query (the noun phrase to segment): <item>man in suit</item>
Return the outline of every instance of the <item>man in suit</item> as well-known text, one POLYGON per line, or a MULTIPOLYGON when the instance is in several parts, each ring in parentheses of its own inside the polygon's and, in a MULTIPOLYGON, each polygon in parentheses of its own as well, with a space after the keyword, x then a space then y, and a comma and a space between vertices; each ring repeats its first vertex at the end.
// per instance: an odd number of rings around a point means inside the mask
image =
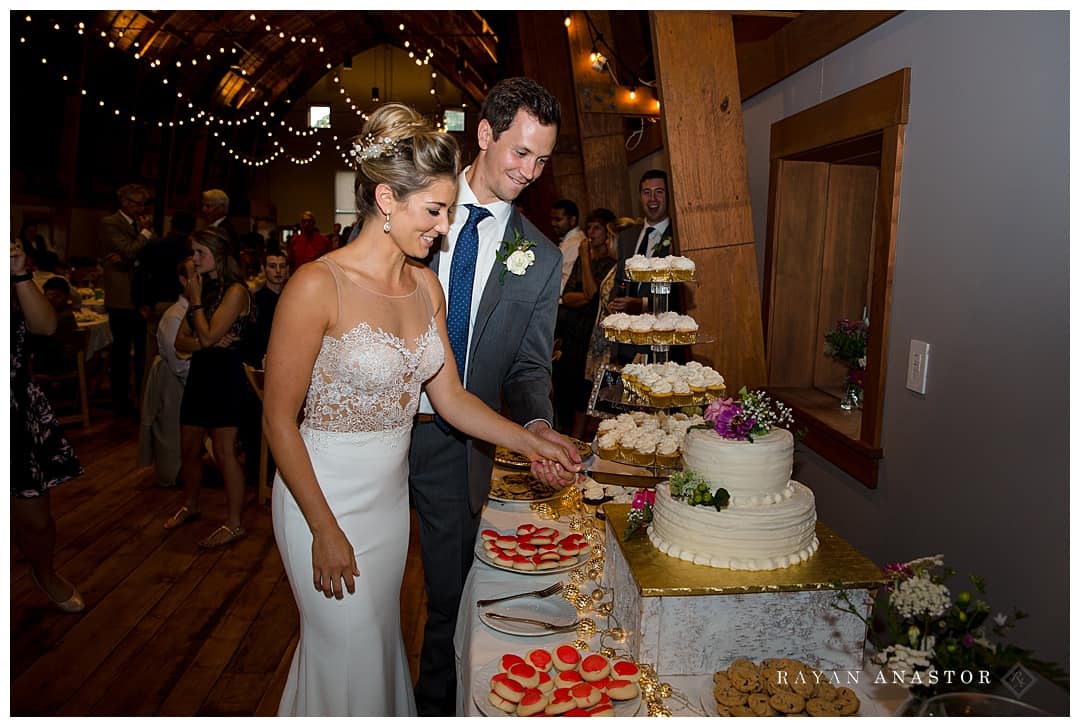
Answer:
POLYGON ((239 235, 229 220, 228 215, 230 200, 226 193, 220 189, 210 189, 202 193, 201 213, 208 227, 216 227, 224 231, 229 240, 231 253, 235 260, 239 263, 240 255, 239 235))
MULTIPOLYGON (((643 223, 620 231, 617 242, 618 258, 617 262, 619 293, 608 305, 608 312, 623 312, 633 315, 651 312, 651 291, 648 283, 628 283, 625 268, 626 260, 635 255, 643 255, 647 257, 660 257, 673 254, 674 228, 668 214, 668 183, 666 171, 651 168, 643 174, 638 185, 643 215, 643 223)), ((648 347, 619 344, 617 356, 618 363, 629 363, 637 353, 648 352, 648 347)), ((676 293, 674 289, 671 295, 672 309, 678 309, 676 293)))
MULTIPOLYGON (((560 103, 540 85, 526 78, 509 78, 496 84, 485 99, 477 131, 479 152, 472 165, 462 172, 452 225, 431 263, 446 292, 448 333, 465 387, 497 411, 504 404, 509 416, 538 435, 563 444, 573 462, 581 461, 571 443, 552 429, 551 360, 562 264, 560 250, 515 209, 513 202, 545 169, 558 136, 560 103), (524 269, 504 262, 517 235, 534 244, 529 251, 536 257, 524 269)), ((462 590, 472 559, 481 510, 487 498, 493 464, 494 447, 447 429, 424 396, 414 429, 410 454, 410 493, 419 518, 428 612, 416 694, 418 713, 427 716, 454 715, 456 686, 453 639, 462 590)), ((534 465, 533 475, 550 484, 575 482, 575 474, 534 465)))
POLYGON ((147 211, 148 190, 141 185, 129 184, 117 190, 119 208, 117 212, 101 219, 98 232, 99 248, 102 261, 102 284, 113 342, 110 350, 109 367, 111 396, 114 413, 121 415, 131 414, 137 411, 129 395, 131 372, 134 365, 135 391, 138 398, 141 387, 146 347, 145 321, 136 310, 133 300, 132 287, 135 262, 147 242, 153 238, 152 217, 147 211))

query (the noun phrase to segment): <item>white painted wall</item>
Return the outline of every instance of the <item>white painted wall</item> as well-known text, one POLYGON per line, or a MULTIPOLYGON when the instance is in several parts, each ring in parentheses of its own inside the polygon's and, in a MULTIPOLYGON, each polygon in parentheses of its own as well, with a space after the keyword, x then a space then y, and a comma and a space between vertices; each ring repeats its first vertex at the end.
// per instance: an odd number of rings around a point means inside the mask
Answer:
POLYGON ((877 490, 868 489, 805 447, 797 454, 797 477, 816 492, 820 518, 880 564, 941 552, 960 573, 975 572, 988 578, 990 605, 1006 612, 1017 606, 1031 615, 1014 634, 1016 642, 1036 650, 1037 657, 1067 664, 1069 624, 1069 273, 1068 13, 1062 12, 906 12, 749 101, 743 107, 755 234, 761 267, 766 235, 769 128, 773 122, 906 66, 912 68, 909 124, 906 132, 884 408, 883 458, 877 490), (928 390, 924 398, 904 389, 908 341, 914 337, 931 343, 928 390))

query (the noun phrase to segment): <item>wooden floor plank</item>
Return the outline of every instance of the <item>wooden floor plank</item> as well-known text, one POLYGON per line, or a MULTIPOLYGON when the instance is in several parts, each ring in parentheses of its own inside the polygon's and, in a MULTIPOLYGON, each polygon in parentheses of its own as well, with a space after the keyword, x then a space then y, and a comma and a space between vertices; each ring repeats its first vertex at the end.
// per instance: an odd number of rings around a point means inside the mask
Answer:
MULTIPOLYGON (((30 580, 26 562, 13 544, 11 559, 10 711, 12 715, 115 716, 275 715, 299 634, 298 615, 273 537, 269 508, 250 501, 245 513, 246 538, 216 551, 201 550, 196 543, 225 517, 225 495, 210 477, 202 499, 203 519, 173 531, 164 531, 161 524, 182 503, 182 491, 157 487, 152 469, 136 467, 137 422, 131 418, 117 419, 96 407, 91 428, 67 430, 86 474, 53 490, 51 501, 58 528, 56 558, 60 570, 77 585, 87 602, 87 611, 77 615, 60 614, 30 580)), ((415 514, 402 589, 401 622, 412 674, 416 679, 426 608, 415 514)))

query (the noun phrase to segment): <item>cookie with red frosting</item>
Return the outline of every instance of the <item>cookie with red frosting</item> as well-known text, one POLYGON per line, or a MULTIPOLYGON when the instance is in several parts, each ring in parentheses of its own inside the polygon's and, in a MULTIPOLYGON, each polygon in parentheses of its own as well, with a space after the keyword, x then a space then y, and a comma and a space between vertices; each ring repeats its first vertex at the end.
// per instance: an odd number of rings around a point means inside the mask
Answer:
POLYGON ((533 688, 527 690, 517 705, 516 712, 518 716, 527 717, 543 712, 549 703, 549 697, 538 689, 533 688))
POLYGON ((552 653, 553 664, 558 671, 568 671, 576 669, 581 661, 581 656, 577 649, 567 644, 558 646, 552 653))
POLYGON ((600 702, 603 696, 600 691, 591 684, 583 682, 570 688, 570 692, 574 699, 578 707, 585 708, 594 706, 600 702))
POLYGON ((514 664, 507 669, 507 674, 526 688, 535 688, 539 683, 539 676, 535 667, 528 663, 523 662, 514 664))
POLYGON ((582 659, 579 670, 585 681, 590 682, 598 681, 607 677, 610 671, 610 664, 606 657, 599 654, 591 654, 582 659))
POLYGON ((567 713, 577 707, 576 702, 568 689, 556 689, 552 694, 549 702, 545 709, 545 713, 553 716, 567 713))
POLYGON ((640 690, 638 684, 633 681, 618 679, 608 679, 606 693, 613 699, 622 701, 632 699, 639 696, 640 690))

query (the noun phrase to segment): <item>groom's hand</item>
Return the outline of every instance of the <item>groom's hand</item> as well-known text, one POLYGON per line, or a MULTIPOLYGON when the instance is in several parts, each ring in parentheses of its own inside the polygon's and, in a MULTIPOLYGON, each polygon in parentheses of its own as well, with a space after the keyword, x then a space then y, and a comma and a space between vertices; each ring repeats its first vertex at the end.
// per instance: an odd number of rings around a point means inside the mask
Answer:
MULTIPOLYGON (((570 485, 576 484, 580 479, 579 473, 568 470, 558 461, 534 461, 531 466, 531 472, 538 480, 551 487, 561 488, 570 485)), ((530 432, 558 446, 564 450, 567 459, 575 466, 580 466, 581 458, 575 446, 567 437, 554 430, 545 421, 537 421, 529 424, 527 428, 530 432)))

